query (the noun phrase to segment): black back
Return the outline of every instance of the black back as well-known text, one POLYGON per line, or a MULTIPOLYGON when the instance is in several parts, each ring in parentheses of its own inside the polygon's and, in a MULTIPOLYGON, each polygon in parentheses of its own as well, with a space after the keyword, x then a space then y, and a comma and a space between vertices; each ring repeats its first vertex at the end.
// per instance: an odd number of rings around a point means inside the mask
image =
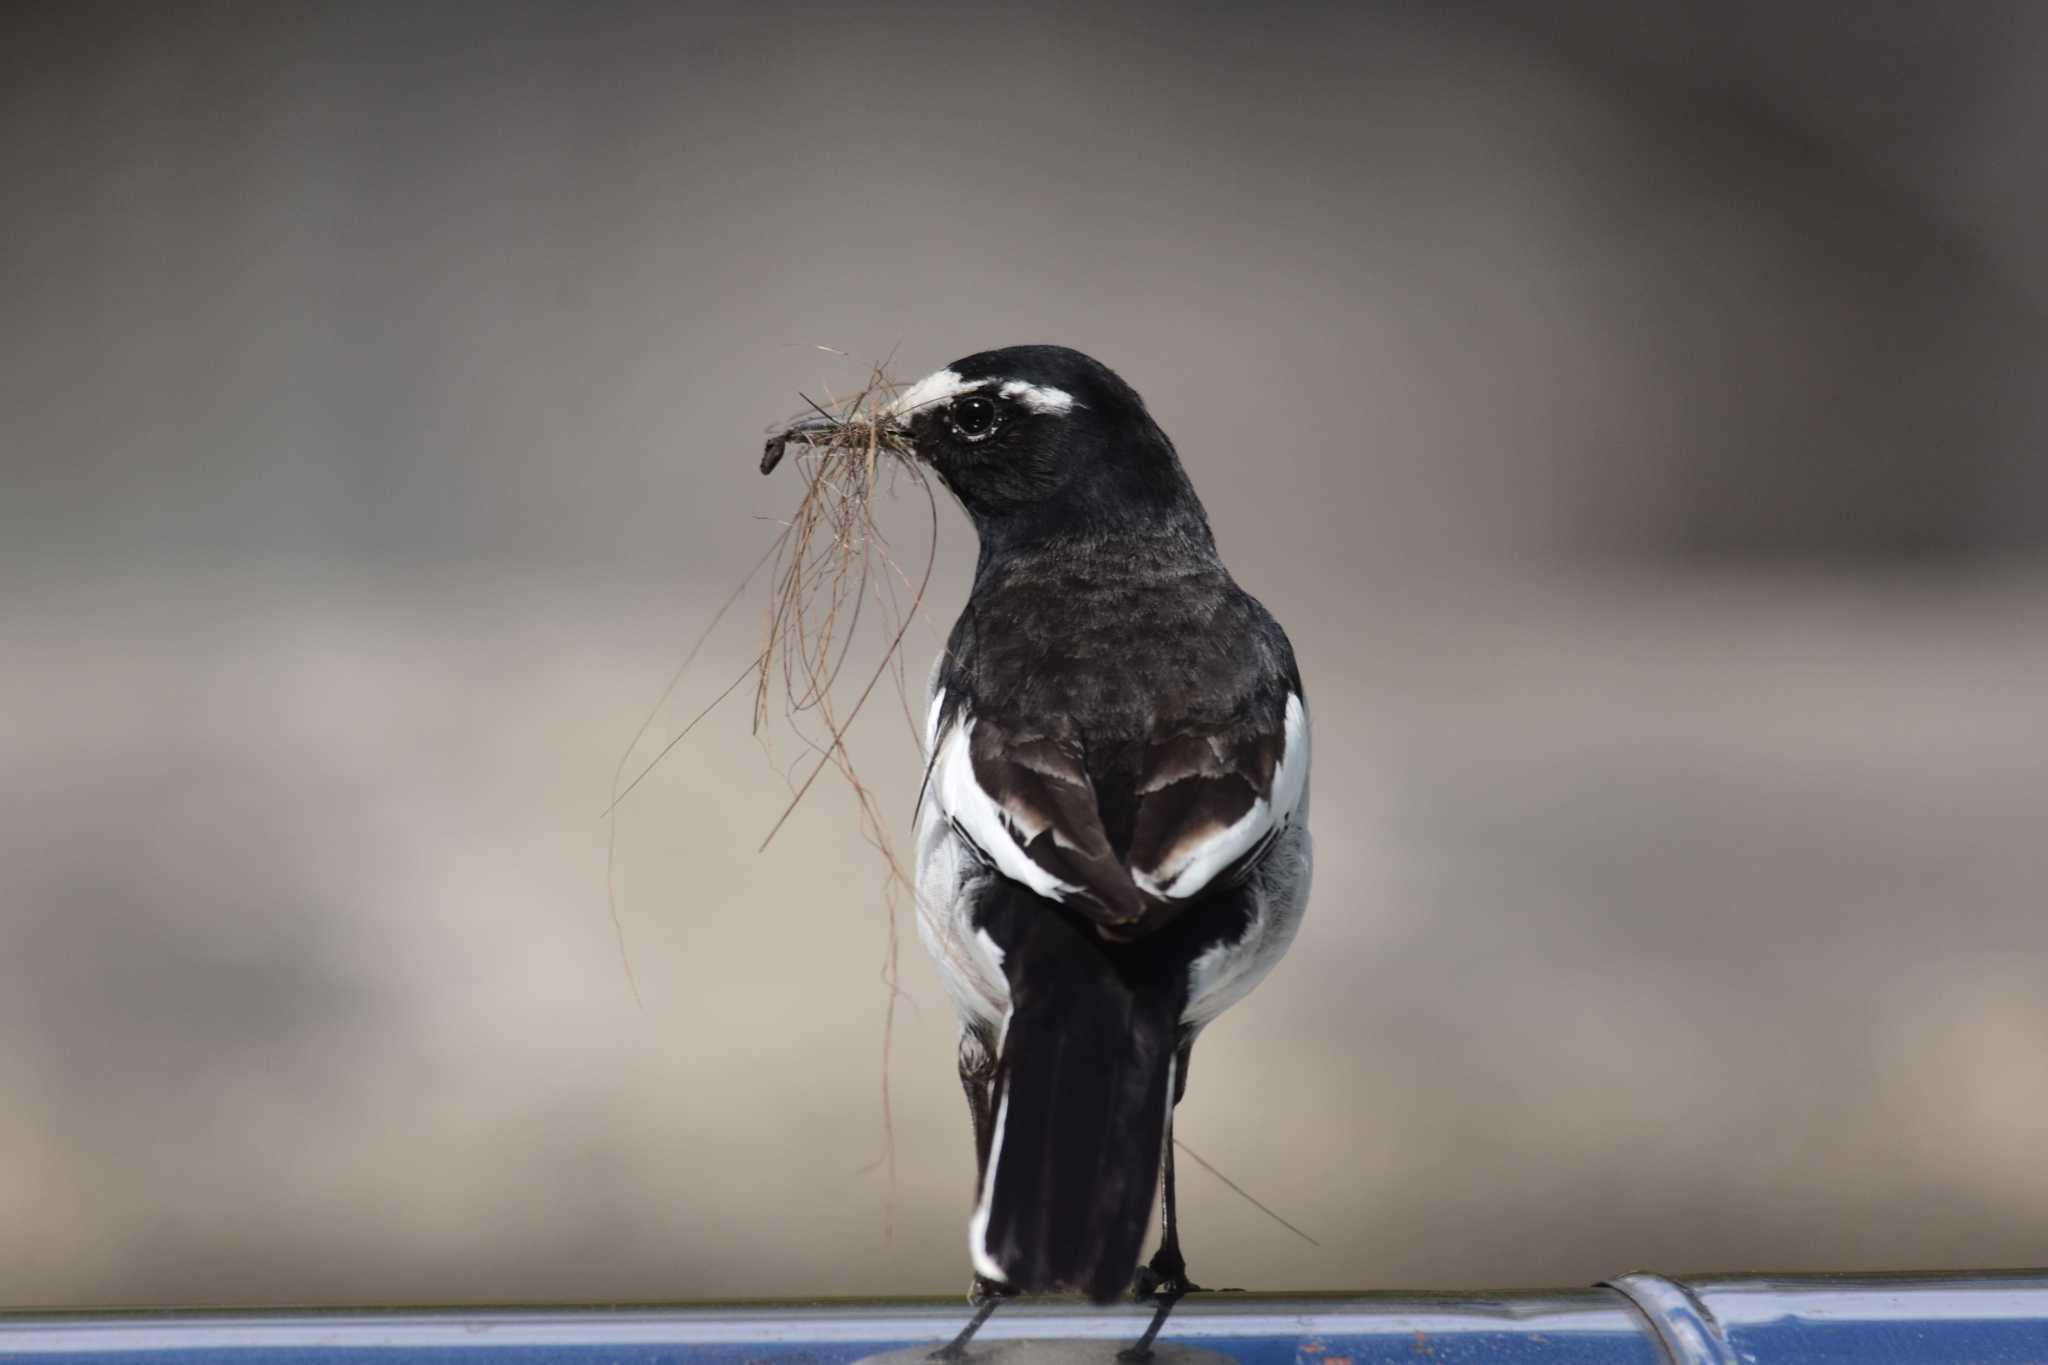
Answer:
POLYGON ((1006 783, 1046 809, 1086 802, 1097 811, 1104 848, 1074 821, 1058 818, 1068 848, 1045 847, 1046 858, 1065 859, 1060 871, 1132 917, 1144 914, 1143 898, 1118 886, 1107 865, 1142 865, 1168 841, 1206 824, 1227 825, 1269 786, 1281 749, 1287 695, 1302 688, 1287 636, 1261 604, 1235 584, 1220 559, 1203 509, 1171 443, 1133 390, 1104 365, 1065 347, 1030 346, 980 353, 948 367, 967 381, 1048 385, 1074 398, 1072 409, 1052 415, 1013 405, 992 437, 972 444, 949 437, 944 412, 920 414, 917 445, 972 515, 982 544, 971 597, 950 636, 936 681, 944 693, 943 727, 964 709, 977 720, 975 771, 993 797, 1004 799, 1006 783), (1162 800, 1142 799, 1176 777, 1189 778, 1162 800))

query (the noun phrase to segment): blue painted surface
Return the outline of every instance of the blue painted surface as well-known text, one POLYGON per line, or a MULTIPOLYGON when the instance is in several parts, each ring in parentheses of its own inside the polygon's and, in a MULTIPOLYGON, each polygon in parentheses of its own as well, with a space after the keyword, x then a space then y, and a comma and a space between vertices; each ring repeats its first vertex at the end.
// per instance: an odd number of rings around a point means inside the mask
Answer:
MULTIPOLYGON (((0 1319, 0 1360, 25 1358, 76 1365, 181 1365, 203 1361, 250 1365, 595 1365, 800 1363, 804 1365, 847 1365, 870 1355, 946 1340, 965 1318, 964 1306, 950 1303, 664 1310, 464 1311, 344 1314, 303 1313, 0 1319)), ((1212 1349, 1252 1365, 1455 1365, 1467 1361, 1584 1362, 1588 1365, 1659 1365, 1661 1357, 1639 1316, 1611 1291, 1589 1290, 1564 1294, 1302 1300, 1237 1297, 1184 1304, 1170 1321, 1162 1339, 1212 1349)), ((977 1345, 1027 1338, 1100 1341, 1105 1362, 1140 1333, 1149 1315, 1133 1307, 1093 1310, 1054 1304, 1006 1305, 983 1331, 977 1345)))
POLYGON ((1738 1360, 1895 1365, 2039 1365, 2048 1362, 2048 1272, 2020 1271, 1968 1275, 1781 1277, 1709 1277, 1688 1282, 1693 1295, 1709 1312, 1738 1360))
MULTIPOLYGON (((1383 1295, 1314 1299, 1220 1296, 1184 1304, 1162 1339, 1211 1349, 1252 1365, 1549 1365, 1707 1365, 1827 1362, 2005 1365, 2048 1362, 2048 1271, 1907 1277, 1727 1277, 1676 1281, 1645 1275, 1624 1277, 1611 1289, 1500 1295, 1383 1295)), ((665 1309, 471 1310, 204 1314, 0 1315, 0 1360, 72 1365, 518 1365, 768 1365, 850 1365, 868 1355, 945 1340, 965 1318, 960 1303, 825 1303, 665 1309)), ((1105 1363, 1141 1330, 1147 1314, 1133 1307, 1093 1310, 1053 1302, 1004 1306, 977 1344, 1029 1338, 1099 1341, 1105 1363)))

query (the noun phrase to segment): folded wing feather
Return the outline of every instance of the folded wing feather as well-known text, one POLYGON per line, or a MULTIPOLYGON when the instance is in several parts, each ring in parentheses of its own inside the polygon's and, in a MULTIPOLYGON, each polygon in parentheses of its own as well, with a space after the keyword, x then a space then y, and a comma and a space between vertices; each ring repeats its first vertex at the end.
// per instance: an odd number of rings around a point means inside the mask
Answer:
POLYGON ((1173 736, 1151 745, 1142 756, 1135 815, 1128 848, 1113 847, 1079 745, 1055 739, 1013 737, 960 711, 940 722, 943 695, 934 697, 933 785, 944 814, 985 859, 1006 875, 1089 916, 1111 937, 1133 937, 1156 928, 1222 878, 1240 876, 1255 863, 1276 835, 1295 817, 1307 783, 1309 735, 1306 713, 1299 695, 1289 694, 1279 725, 1265 732, 1173 736))

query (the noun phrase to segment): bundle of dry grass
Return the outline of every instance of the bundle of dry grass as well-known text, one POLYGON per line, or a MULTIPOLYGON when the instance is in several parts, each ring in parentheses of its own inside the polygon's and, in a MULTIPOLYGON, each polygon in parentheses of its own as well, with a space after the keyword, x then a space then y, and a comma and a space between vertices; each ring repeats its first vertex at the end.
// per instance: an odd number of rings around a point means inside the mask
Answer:
MULTIPOLYGON (((862 388, 847 398, 808 403, 809 411, 773 430, 759 466, 771 475, 788 455, 802 478, 802 495, 781 531, 705 627, 629 743, 614 772, 608 816, 708 714, 750 680, 754 683, 753 732, 760 737, 778 714, 805 749, 789 772, 790 800, 761 842, 765 849, 828 767, 840 774, 855 798, 863 837, 881 854, 888 939, 881 974, 887 990, 882 1097, 885 1142, 881 1158, 894 1184, 893 1135, 887 1065, 899 988, 897 911, 911 888, 876 796, 859 775, 846 739, 850 728, 887 678, 900 699, 914 744, 920 733, 911 704, 902 647, 929 585, 936 554, 937 503, 927 474, 886 420, 889 406, 904 386, 887 375, 886 364, 872 367, 862 388), (765 569, 770 575, 764 632, 751 663, 626 781, 630 763, 711 634, 765 569), (913 575, 898 561, 874 515, 878 495, 893 494, 905 478, 924 496, 932 530, 922 567, 913 575), (842 677, 864 633, 879 650, 879 661, 842 677)), ((624 946, 609 855, 607 883, 628 983, 640 998, 624 946)))
MULTIPOLYGON (((813 412, 778 429, 765 444, 762 474, 772 474, 793 444, 804 483, 803 497, 771 550, 773 579, 765 638, 756 662, 755 727, 757 734, 776 708, 799 734, 811 712, 825 724, 825 737, 810 739, 820 758, 763 844, 764 848, 827 764, 838 767, 861 799, 864 817, 872 806, 850 763, 843 734, 884 676, 892 676, 909 715, 901 645, 928 586, 936 545, 936 503, 924 469, 885 417, 901 387, 877 365, 860 393, 829 407, 812 403, 813 412), (895 559, 873 514, 876 495, 906 476, 927 499, 933 533, 923 569, 914 583, 895 559), (870 603, 882 614, 878 632, 886 642, 882 660, 841 716, 835 714, 834 689, 870 603), (910 594, 907 607, 898 586, 910 594)), ((879 826, 869 834, 888 853, 886 835, 879 826)))

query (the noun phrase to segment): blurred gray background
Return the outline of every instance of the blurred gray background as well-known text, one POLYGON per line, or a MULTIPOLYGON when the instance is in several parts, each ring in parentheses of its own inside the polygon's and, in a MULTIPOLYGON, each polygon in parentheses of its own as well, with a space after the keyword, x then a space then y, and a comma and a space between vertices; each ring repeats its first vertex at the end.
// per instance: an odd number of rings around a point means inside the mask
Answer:
MULTIPOLYGON (((1198 1276, 1260 1288, 1577 1284, 1626 1270, 2011 1265, 2048 1260, 2048 463, 2048 156, 2048 8, 2027 4, 1584 3, 1321 6, 10 4, 0 33, 0 1296, 17 1305, 961 1292, 971 1156, 943 995, 906 928, 893 1068, 895 1182, 881 1158, 885 902, 845 790, 821 786, 763 856, 797 741, 755 742, 735 704, 680 745, 620 813, 617 906, 645 1007, 628 990, 606 906, 605 792, 618 751, 798 489, 754 472, 763 427, 887 353, 909 377, 986 346, 1058 340, 1119 367, 1178 440, 1235 570, 1289 625, 1316 703, 1318 888, 1296 953, 1205 1041, 1180 1129, 1192 1147, 1323 1241, 1308 1247, 1190 1168, 1183 1211, 1198 1276)), ((654 727, 661 741, 744 665, 761 617, 758 589, 719 633, 654 727)), ((893 696, 855 732, 866 773, 905 833, 917 769, 893 696)), ((943 506, 932 618, 958 610, 973 539, 943 506)), ((922 555, 922 501, 887 509, 899 551, 922 555)))

